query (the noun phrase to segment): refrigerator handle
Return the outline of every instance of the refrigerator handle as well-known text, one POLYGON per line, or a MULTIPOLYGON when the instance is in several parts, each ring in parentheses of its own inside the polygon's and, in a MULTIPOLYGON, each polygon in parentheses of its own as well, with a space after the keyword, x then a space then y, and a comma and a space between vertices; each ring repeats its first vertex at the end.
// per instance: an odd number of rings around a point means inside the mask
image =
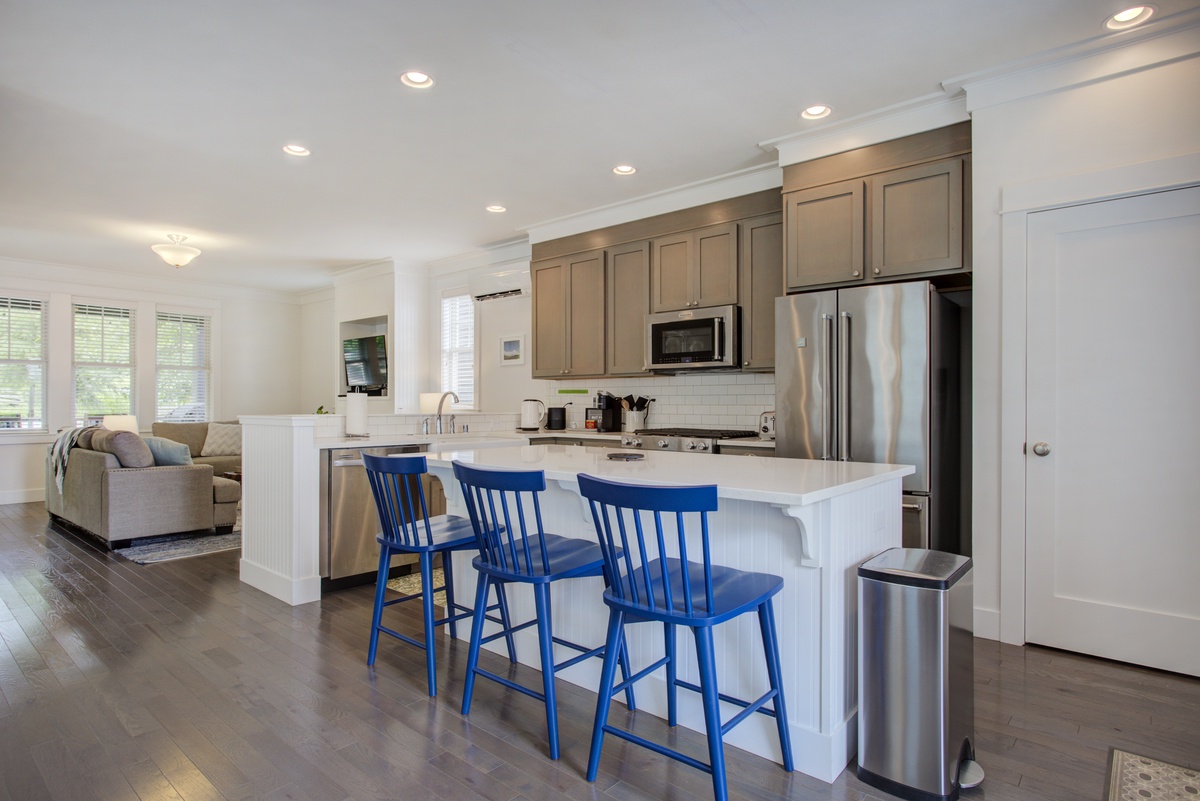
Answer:
POLYGON ((823 418, 822 423, 822 460, 829 460, 833 458, 834 407, 835 400, 831 397, 833 388, 832 374, 833 352, 835 347, 834 326, 834 319, 832 314, 823 314, 821 318, 823 339, 820 350, 821 366, 821 372, 829 382, 830 392, 825 392, 822 407, 823 418))
POLYGON ((838 456, 843 461, 851 461, 850 446, 850 371, 850 354, 851 314, 843 310, 840 314, 839 346, 838 351, 839 362, 838 367, 838 456))

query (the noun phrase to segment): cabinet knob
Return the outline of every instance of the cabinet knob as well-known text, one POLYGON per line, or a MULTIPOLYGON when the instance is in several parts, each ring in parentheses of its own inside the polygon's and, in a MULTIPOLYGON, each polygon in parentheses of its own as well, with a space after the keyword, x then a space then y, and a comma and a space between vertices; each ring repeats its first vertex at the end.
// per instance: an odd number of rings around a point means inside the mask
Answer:
POLYGON ((749 366, 750 364, 750 362, 748 361, 744 361, 743 364, 743 366, 749 366))
POLYGON ((880 268, 876 268, 875 267, 874 272, 875 275, 879 275, 881 272, 880 268))
POLYGON ((852 272, 852 276, 857 277, 860 275, 860 272, 856 270, 852 272))

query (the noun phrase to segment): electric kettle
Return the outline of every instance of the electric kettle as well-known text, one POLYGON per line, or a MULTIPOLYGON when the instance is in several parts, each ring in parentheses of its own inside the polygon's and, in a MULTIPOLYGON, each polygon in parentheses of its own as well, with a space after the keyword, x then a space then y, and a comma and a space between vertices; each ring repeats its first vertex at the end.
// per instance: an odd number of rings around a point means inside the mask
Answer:
POLYGON ((526 399, 521 402, 519 430, 528 431, 535 431, 540 429, 546 417, 546 406, 541 400, 533 399, 526 399))

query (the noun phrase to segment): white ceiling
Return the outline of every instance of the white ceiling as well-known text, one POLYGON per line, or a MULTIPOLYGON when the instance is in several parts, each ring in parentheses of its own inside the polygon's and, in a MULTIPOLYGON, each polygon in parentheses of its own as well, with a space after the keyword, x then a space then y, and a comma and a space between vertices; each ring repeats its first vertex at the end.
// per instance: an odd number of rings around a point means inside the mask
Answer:
MULTIPOLYGON (((558 0, 426 0, 191 0, 7 0, 0 7, 0 256, 151 275, 172 271, 148 247, 180 232, 204 253, 184 271, 189 279, 295 291, 328 285, 339 269, 380 259, 425 264, 521 237, 523 230, 542 222, 776 161, 759 143, 936 93, 942 81, 1104 34, 1102 22, 1123 0, 558 0), (421 69, 437 79, 431 91, 409 90, 397 78, 406 69, 421 69), (801 121, 800 109, 818 101, 836 109, 825 122, 801 121), (303 143, 314 155, 301 160, 281 153, 284 143, 303 143), (622 179, 610 171, 618 163, 634 163, 638 174, 622 179), (505 215, 485 212, 492 202, 507 206, 505 215)), ((1190 0, 1157 0, 1160 17, 1195 6, 1190 0)))

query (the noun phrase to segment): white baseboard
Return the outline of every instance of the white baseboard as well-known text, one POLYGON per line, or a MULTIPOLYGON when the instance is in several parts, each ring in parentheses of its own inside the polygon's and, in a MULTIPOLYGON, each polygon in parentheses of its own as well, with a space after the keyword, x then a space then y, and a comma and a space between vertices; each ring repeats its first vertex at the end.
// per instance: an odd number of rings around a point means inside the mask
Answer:
POLYGON ((240 580, 245 583, 293 606, 317 601, 321 598, 320 576, 298 579, 292 579, 243 558, 239 561, 240 571, 240 580))
POLYGON ((42 487, 31 489, 0 491, 0 505, 39 502, 45 500, 45 489, 42 487))
POLYGON ((973 612, 974 637, 992 640, 1000 640, 1000 615, 998 611, 976 607, 973 612))

